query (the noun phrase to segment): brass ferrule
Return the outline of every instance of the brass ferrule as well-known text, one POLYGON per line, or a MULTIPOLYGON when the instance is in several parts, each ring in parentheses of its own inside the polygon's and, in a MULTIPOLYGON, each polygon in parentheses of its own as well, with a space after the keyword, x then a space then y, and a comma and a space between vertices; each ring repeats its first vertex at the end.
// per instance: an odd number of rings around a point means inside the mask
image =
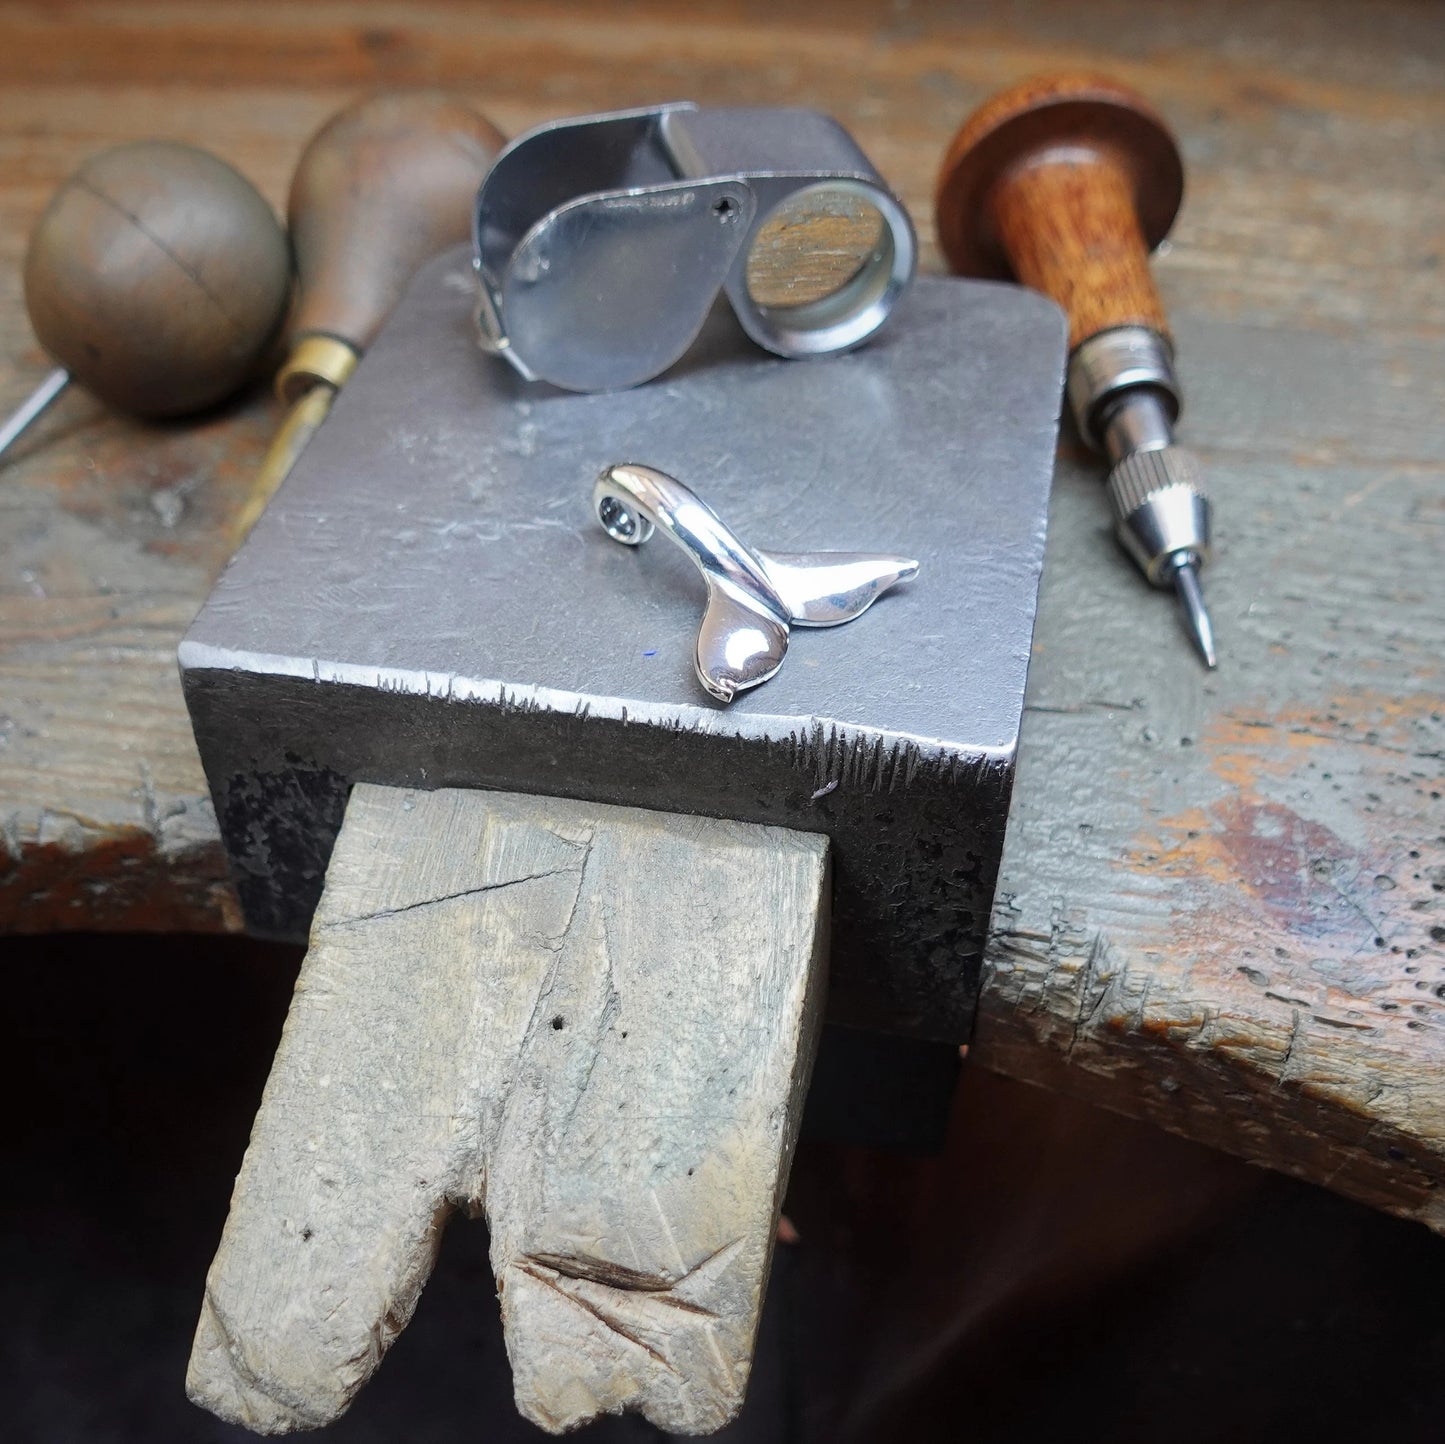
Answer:
POLYGON ((312 334, 303 337, 293 349, 289 358, 277 374, 275 385, 276 394, 285 404, 292 405, 317 385, 324 385, 338 391, 351 376, 360 359, 360 353, 348 343, 332 336, 312 334))

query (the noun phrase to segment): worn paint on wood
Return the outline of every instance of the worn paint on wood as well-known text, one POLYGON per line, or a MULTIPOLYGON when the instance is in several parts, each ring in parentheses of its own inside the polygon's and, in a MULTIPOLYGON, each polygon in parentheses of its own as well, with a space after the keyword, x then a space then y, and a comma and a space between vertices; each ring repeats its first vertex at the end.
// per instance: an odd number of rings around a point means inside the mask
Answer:
MULTIPOLYGON (((51 189, 91 148, 164 130, 208 146, 245 170, 279 209, 299 147, 332 108, 382 82, 455 85, 509 133, 557 115, 687 95, 703 102, 818 105, 848 125, 919 221, 925 268, 940 269, 930 233, 932 183, 950 136, 994 89, 1044 69, 1099 68, 1141 90, 1179 133, 1190 175, 1184 207, 1156 273, 1177 334, 1188 402, 1182 438, 1205 455, 1218 505, 1220 557, 1207 579, 1224 649, 1220 677, 1204 679, 1177 635, 1167 599, 1146 592, 1112 546, 1094 470, 1069 463, 1060 476, 993 970, 985 985, 978 1055, 1022 1077, 1070 1090, 1438 1224, 1431 1184, 1441 1170, 1438 904, 1445 878, 1438 777, 1441 472, 1445 100, 1439 85, 1445 36, 1434 8, 1395 0, 1239 6, 1183 0, 1136 3, 1020 3, 1001 21, 949 6, 833 5, 826 23, 759 0, 729 0, 702 11, 658 0, 617 10, 550 3, 466 8, 257 1, 244 9, 108 3, 6 10, 0 37, 0 402, 16 403, 45 369, 22 320, 18 273, 25 235, 51 189)), ((48 415, 0 470, 0 835, 9 854, 0 899, 7 926, 229 926, 235 919, 169 653, 223 561, 224 531, 277 414, 263 397, 194 431, 134 427, 73 395, 48 415)))
POLYGON ((1107 534, 1094 466, 1070 459, 1056 479, 1050 546, 1073 564, 1046 569, 1021 756, 975 1054, 990 1066, 1063 1088, 1445 1229, 1445 746, 1445 572, 1444 440, 1426 419, 1444 402, 1438 357, 1397 355, 1391 367, 1350 338, 1252 337, 1238 327, 1184 325, 1180 364, 1194 404, 1185 429, 1204 455, 1220 521, 1220 555, 1207 575, 1222 659, 1216 675, 1198 668, 1168 604, 1139 585, 1107 534), (1391 416, 1400 389, 1432 402, 1412 428, 1391 416), (1339 455, 1323 428, 1349 429, 1349 454, 1339 455), (1339 414, 1347 377, 1357 390, 1350 414, 1339 414))

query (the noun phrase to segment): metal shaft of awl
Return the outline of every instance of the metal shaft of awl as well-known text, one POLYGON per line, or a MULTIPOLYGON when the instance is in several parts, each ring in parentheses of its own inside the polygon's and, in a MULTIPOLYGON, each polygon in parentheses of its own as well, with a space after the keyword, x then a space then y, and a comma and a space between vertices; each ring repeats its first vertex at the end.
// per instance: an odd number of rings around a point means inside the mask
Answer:
POLYGON ((1117 538, 1151 584, 1176 591, 1184 624, 1205 664, 1212 669, 1218 664, 1213 628, 1198 574, 1211 556, 1211 506, 1202 488, 1202 468, 1193 453, 1175 442, 1174 427, 1181 399, 1167 340, 1147 327, 1122 327, 1091 338, 1076 350, 1070 364, 1069 395, 1080 431, 1102 449, 1113 464, 1106 483, 1117 538))
POLYGON ((1199 578, 1198 562, 1191 557, 1185 557, 1177 563, 1174 574, 1174 584, 1185 620, 1207 665, 1213 670, 1217 665, 1212 623, 1205 604, 1199 578))
POLYGON ((62 393, 70 382, 70 374, 66 369, 58 367, 51 371, 20 407, 0 427, 0 457, 4 454, 12 444, 62 393))

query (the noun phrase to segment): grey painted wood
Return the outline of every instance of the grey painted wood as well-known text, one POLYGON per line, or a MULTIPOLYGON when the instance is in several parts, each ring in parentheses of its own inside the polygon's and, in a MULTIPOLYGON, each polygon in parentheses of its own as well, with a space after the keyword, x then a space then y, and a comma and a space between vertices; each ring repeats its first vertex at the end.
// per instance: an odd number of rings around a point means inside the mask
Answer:
POLYGON ((410 1318, 452 1209, 485 1214, 519 1409, 554 1433, 605 1413, 637 1408, 661 1427, 692 1434, 719 1428, 740 1407, 821 1011, 826 959, 828 842, 811 834, 625 809, 469 791, 414 792, 361 785, 354 790, 287 1023, 208 1281, 187 1384, 191 1398, 227 1419, 268 1434, 319 1426, 342 1413, 410 1318))
POLYGON ((1205 577, 1219 635, 1221 668, 1209 676, 1192 659, 1167 598, 1143 587, 1109 537, 1096 466, 1082 454, 1065 458, 1056 477, 1046 569, 1015 792, 974 1055, 993 1068, 1076 1093, 1445 1230, 1445 805, 1440 801, 1445 743, 1445 513, 1442 509, 1445 373, 1438 350, 1361 334, 1332 338, 1184 320, 1178 358, 1192 402, 1183 430, 1205 459, 1218 514, 1219 558, 1205 577))
MULTIPOLYGON (((929 226, 937 161, 965 113, 1003 83, 1073 62, 1106 66, 1152 99, 1180 134, 1190 175, 1185 207, 1156 272, 1180 337, 1187 440, 1206 454, 1219 504, 1220 559, 1207 580, 1226 635, 1225 670, 1209 694, 1175 638, 1167 600, 1147 594, 1111 545, 1091 472, 1061 468, 1003 892, 976 1057, 1407 1213, 1421 1213, 1440 1154, 1427 1129, 1382 1121, 1356 1085, 1337 1095, 1324 1078, 1360 1079, 1361 1033, 1314 1022, 1309 1003, 1365 936, 1330 941, 1343 887, 1379 924, 1390 974, 1350 981, 1341 995, 1389 1045, 1388 1101, 1411 1097, 1418 1118, 1442 1076, 1434 1002, 1441 804, 1423 778, 1440 743, 1427 699, 1445 692, 1428 618, 1438 614, 1445 342, 1439 237, 1445 224, 1445 101, 1439 7, 1410 0, 1290 0, 1256 6, 1185 0, 1135 0, 1018 0, 1003 27, 988 8, 837 3, 822 22, 782 21, 767 0, 655 8, 643 33, 629 12, 538 0, 499 29, 443 7, 379 6, 393 45, 364 49, 324 11, 253 0, 244 15, 198 6, 186 15, 189 78, 152 42, 159 6, 140 0, 119 11, 0 14, 0 267, 0 395, 17 404, 47 367, 24 320, 19 277, 26 235, 52 187, 92 149, 154 133, 156 114, 242 168, 280 209, 301 142, 347 96, 381 84, 486 81, 467 94, 507 131, 618 105, 616 55, 625 52, 635 94, 738 104, 774 104, 779 88, 847 123, 919 221, 924 269, 938 269, 929 226), (1232 829, 1220 809, 1234 768, 1255 769, 1254 800, 1284 811, 1232 829), (1295 1010, 1324 1063, 1312 1081, 1283 1066, 1295 1010), (1282 545, 1270 529, 1280 513, 1313 521, 1308 545, 1282 545), (1204 1033, 1169 1026, 1158 999, 1175 999, 1179 1018, 1222 1020, 1204 1033), (1154 819, 1204 812, 1161 850, 1154 819), (1089 594, 1102 586, 1132 601, 1115 615, 1089 594)), ((260 393, 243 407, 181 430, 146 428, 68 396, 5 459, 0 512, 0 927, 226 928, 238 918, 176 679, 172 650, 226 559, 225 535, 278 416, 260 393)))

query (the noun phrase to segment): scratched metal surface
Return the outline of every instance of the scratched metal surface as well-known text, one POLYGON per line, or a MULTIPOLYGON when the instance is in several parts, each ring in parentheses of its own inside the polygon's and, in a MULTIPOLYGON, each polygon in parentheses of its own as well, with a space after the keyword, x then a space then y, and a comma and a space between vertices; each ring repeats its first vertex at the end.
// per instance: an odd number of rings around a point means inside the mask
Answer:
POLYGON ((948 1041, 967 1039, 1008 801, 1043 546, 1063 362, 1063 317, 1050 302, 1014 287, 936 278, 918 281, 879 336, 857 352, 816 362, 778 361, 748 342, 725 307, 681 365, 647 386, 601 395, 571 395, 524 381, 476 345, 469 257, 460 251, 424 269, 181 646, 186 696, 249 923, 265 933, 304 938, 346 789, 356 779, 398 785, 494 787, 773 823, 829 834, 835 845, 832 1017, 948 1041), (707 698, 692 670, 703 588, 689 560, 663 540, 627 549, 606 538, 591 513, 591 483, 609 462, 653 464, 692 485, 746 541, 780 550, 895 550, 920 560, 920 575, 844 628, 796 630, 780 674, 725 708, 707 698))
POLYGON ((1204 457, 1219 519, 1219 554, 1206 579, 1219 634, 1221 668, 1211 676, 1196 664, 1166 599, 1143 588, 1108 535, 1096 464, 1074 451, 1055 476, 1049 545, 1015 792, 974 1053, 988 1064, 1144 1115, 1164 1125, 1445 1229, 1445 691, 1441 683, 1445 635, 1445 368, 1434 344, 1311 335, 1185 318, 1177 332, 1188 405, 1182 432, 1204 457))

